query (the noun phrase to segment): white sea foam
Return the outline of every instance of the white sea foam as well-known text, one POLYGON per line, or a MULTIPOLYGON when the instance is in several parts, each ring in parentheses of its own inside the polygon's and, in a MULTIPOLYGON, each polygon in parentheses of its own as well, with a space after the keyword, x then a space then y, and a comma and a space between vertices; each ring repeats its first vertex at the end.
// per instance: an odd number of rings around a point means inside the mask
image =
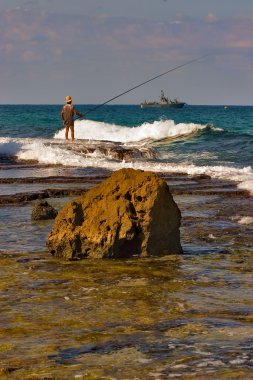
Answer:
POLYGON ((238 222, 239 224, 244 225, 248 225, 253 224, 253 217, 247 216, 242 217, 238 216, 236 216, 233 218, 231 219, 234 220, 238 222))
MULTIPOLYGON (((177 124, 172 120, 163 120, 155 121, 152 123, 145 123, 139 126, 131 128, 107 123, 88 120, 77 121, 75 123, 75 138, 80 139, 110 141, 127 143, 128 142, 136 142, 148 139, 157 140, 168 138, 172 138, 190 135, 202 131, 208 127, 207 125, 196 124, 192 123, 181 123, 177 124)), ((65 139, 65 130, 63 129, 55 134, 54 138, 61 139, 65 139)))
POLYGON ((249 176, 247 179, 245 178, 244 182, 238 185, 238 188, 244 189, 249 191, 252 192, 253 190, 253 180, 252 176, 249 176))
POLYGON ((97 167, 106 168, 112 170, 117 170, 121 168, 131 167, 136 169, 151 170, 156 172, 185 173, 191 175, 207 174, 214 178, 236 181, 239 188, 246 189, 253 194, 253 171, 251 167, 237 168, 229 166, 198 166, 187 162, 181 163, 176 163, 160 161, 144 161, 122 162, 111 160, 107 157, 96 153, 89 155, 74 150, 75 143, 72 148, 72 143, 67 143, 63 140, 29 139, 0 138, 0 154, 16 155, 19 159, 28 160, 36 160, 41 163, 52 164, 60 164, 66 166, 97 167))

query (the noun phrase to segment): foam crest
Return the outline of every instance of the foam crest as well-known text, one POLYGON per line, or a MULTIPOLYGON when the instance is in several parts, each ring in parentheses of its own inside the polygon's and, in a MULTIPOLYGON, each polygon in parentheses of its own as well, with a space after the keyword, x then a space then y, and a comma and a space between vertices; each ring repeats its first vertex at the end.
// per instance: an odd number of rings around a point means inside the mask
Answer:
POLYGON ((66 166, 92 167, 105 168, 113 171, 122 168, 130 167, 135 169, 150 170, 156 172, 176 173, 180 172, 192 175, 196 175, 205 174, 217 179, 230 180, 237 182, 239 188, 247 190, 253 194, 253 171, 251 167, 238 168, 227 166, 198 166, 193 164, 181 163, 175 163, 160 161, 138 161, 130 162, 110 160, 108 157, 96 153, 88 155, 82 152, 75 151, 75 144, 67 143, 63 140, 29 139, 16 139, 0 138, 0 154, 16 155, 17 158, 25 160, 36 160, 41 163, 50 164, 60 164, 66 166))
POLYGON ((237 216, 232 219, 235 220, 240 224, 243 225, 249 225, 253 224, 253 217, 249 216, 247 216, 241 217, 237 216))
MULTIPOLYGON (((155 140, 159 140, 167 138, 174 138, 180 136, 186 136, 203 130, 209 126, 191 123, 181 123, 177 124, 172 120, 163 120, 155 121, 152 123, 145 123, 136 127, 129 127, 106 123, 88 120, 75 121, 75 123, 75 137, 78 139, 97 140, 106 141, 121 142, 125 143, 132 142, 136 142, 148 139, 155 140)), ((54 138, 65 139, 65 130, 63 129, 55 134, 54 138)))

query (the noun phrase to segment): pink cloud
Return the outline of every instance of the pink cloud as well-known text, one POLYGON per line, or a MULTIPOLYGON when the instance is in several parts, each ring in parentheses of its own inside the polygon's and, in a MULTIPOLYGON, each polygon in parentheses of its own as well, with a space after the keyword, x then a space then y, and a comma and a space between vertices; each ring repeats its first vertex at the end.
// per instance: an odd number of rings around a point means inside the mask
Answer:
POLYGON ((229 47, 235 49, 252 49, 253 47, 253 40, 246 39, 242 40, 239 39, 232 41, 226 45, 229 47))
POLYGON ((218 21, 218 17, 214 14, 215 13, 209 12, 206 18, 206 21, 211 23, 214 22, 218 21))
POLYGON ((119 18, 111 18, 105 15, 94 17, 54 15, 39 11, 30 12, 19 10, 0 12, 0 49, 4 59, 29 62, 49 62, 57 57, 63 60, 76 55, 86 57, 88 51, 90 55, 106 50, 112 55, 124 53, 128 58, 130 54, 150 54, 157 59, 161 59, 168 54, 176 59, 184 55, 186 51, 196 54, 211 50, 226 51, 230 49, 249 50, 253 48, 253 30, 252 25, 253 15, 246 16, 231 20, 227 19, 221 20, 214 14, 210 12, 204 20, 181 19, 176 22, 160 22, 135 19, 119 18))
POLYGON ((2 43, 4 44, 0 45, 0 50, 3 51, 1 52, 7 56, 10 55, 13 51, 14 47, 12 43, 4 43, 6 44, 2 43))
POLYGON ((21 57, 24 62, 35 61, 39 61, 41 57, 35 52, 35 51, 27 50, 22 53, 21 57))

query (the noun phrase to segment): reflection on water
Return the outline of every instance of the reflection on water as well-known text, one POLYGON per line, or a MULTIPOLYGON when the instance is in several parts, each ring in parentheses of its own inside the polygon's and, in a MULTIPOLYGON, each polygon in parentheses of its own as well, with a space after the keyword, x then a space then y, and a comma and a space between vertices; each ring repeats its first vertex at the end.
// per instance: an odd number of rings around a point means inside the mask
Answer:
POLYGON ((38 166, 38 164, 31 165, 27 165, 18 163, 9 165, 5 165, 1 166, 1 161, 0 166, 1 171, 0 174, 0 178, 4 179, 13 178, 40 178, 54 176, 67 176, 80 177, 80 176, 84 177, 91 175, 98 175, 102 176, 104 175, 108 175, 108 170, 101 168, 91 168, 65 167, 50 165, 52 166, 38 166))
MULTIPOLYGON (((65 262, 52 258, 45 248, 46 237, 51 229, 52 221, 31 221, 32 203, 22 206, 0 207, 0 329, 0 379, 47 379, 128 380, 193 379, 198 380, 229 379, 251 379, 253 366, 253 310, 252 287, 253 283, 252 214, 253 208, 252 199, 245 197, 232 198, 219 195, 198 194, 179 194, 174 197, 182 213, 181 239, 185 255, 124 261, 86 260, 79 262, 65 262), (247 220, 246 224, 239 223, 242 219, 247 220)), ((52 205, 59 210, 70 198, 48 199, 52 205)), ((5 190, 10 194, 15 185, 6 185, 5 190)), ((19 192, 23 184, 17 186, 19 192)))
MULTIPOLYGON (((242 247, 251 239, 252 226, 239 226, 234 222, 226 224, 223 219, 214 223, 206 219, 202 208, 198 209, 201 219, 191 217, 190 196, 182 211, 185 215, 182 230, 182 239, 185 255, 160 258, 122 261, 105 261, 87 260, 80 262, 64 262, 53 259, 45 249, 46 237, 51 228, 52 221, 32 222, 31 217, 32 204, 21 207, 1 207, 0 237, 1 241, 0 262, 0 323, 1 327, 0 350, 0 374, 9 375, 14 379, 67 379, 71 378, 92 379, 165 379, 171 378, 194 379, 249 379, 253 365, 253 327, 252 323, 253 307, 252 293, 253 273, 253 253, 251 248, 242 247), (240 235, 231 240, 236 225, 240 235), (229 247, 229 254, 217 252, 225 252, 229 247)), ((70 199, 50 199, 51 204, 58 209, 70 199)), ((212 214, 215 209, 209 204, 208 208, 212 214)), ((180 205, 180 196, 176 199, 180 205)))
POLYGON ((32 205, 24 207, 3 207, 0 209, 1 213, 0 222, 0 238, 1 244, 0 249, 3 250, 28 251, 40 250, 45 248, 45 237, 49 232, 53 222, 44 221, 36 222, 31 220, 32 205))
POLYGON ((1 291, 2 295, 0 303, 1 308, 0 373, 11 371, 13 379, 48 378, 66 379, 71 378, 94 379, 165 379, 169 378, 218 379, 249 379, 253 364, 252 348, 253 344, 252 332, 253 299, 247 289, 252 288, 253 277, 252 254, 235 252, 231 255, 201 255, 169 256, 162 258, 122 261, 104 261, 88 260, 77 263, 56 261, 45 252, 2 255, 0 259, 1 291))
MULTIPOLYGON (((54 184, 45 182, 41 184, 36 183, 26 184, 19 184, 18 187, 18 193, 31 192, 36 192, 47 189, 65 189, 69 187, 70 185, 69 185, 65 183, 60 183, 54 184)), ((0 196, 3 195, 12 195, 17 194, 17 185, 18 184, 15 183, 11 184, 1 184, 0 192, 0 196)), ((89 189, 90 187, 94 186, 94 184, 86 183, 78 183, 72 182, 71 185, 71 188, 85 189, 89 189)))

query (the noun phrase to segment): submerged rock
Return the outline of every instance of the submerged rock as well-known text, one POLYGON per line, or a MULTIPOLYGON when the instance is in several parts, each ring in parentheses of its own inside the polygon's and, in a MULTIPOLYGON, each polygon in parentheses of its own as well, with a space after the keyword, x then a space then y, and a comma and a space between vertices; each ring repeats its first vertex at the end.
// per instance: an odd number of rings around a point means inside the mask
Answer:
POLYGON ((54 256, 69 259, 79 259, 87 257, 100 258, 124 258, 136 255, 141 256, 172 254, 181 253, 180 234, 179 230, 181 218, 180 210, 174 201, 166 182, 153 173, 139 170, 123 169, 114 173, 106 180, 80 197, 65 205, 56 218, 47 243, 49 250, 54 256))
POLYGON ((35 220, 43 220, 54 219, 57 215, 58 213, 47 201, 39 200, 37 201, 36 201, 32 211, 32 219, 35 220))

